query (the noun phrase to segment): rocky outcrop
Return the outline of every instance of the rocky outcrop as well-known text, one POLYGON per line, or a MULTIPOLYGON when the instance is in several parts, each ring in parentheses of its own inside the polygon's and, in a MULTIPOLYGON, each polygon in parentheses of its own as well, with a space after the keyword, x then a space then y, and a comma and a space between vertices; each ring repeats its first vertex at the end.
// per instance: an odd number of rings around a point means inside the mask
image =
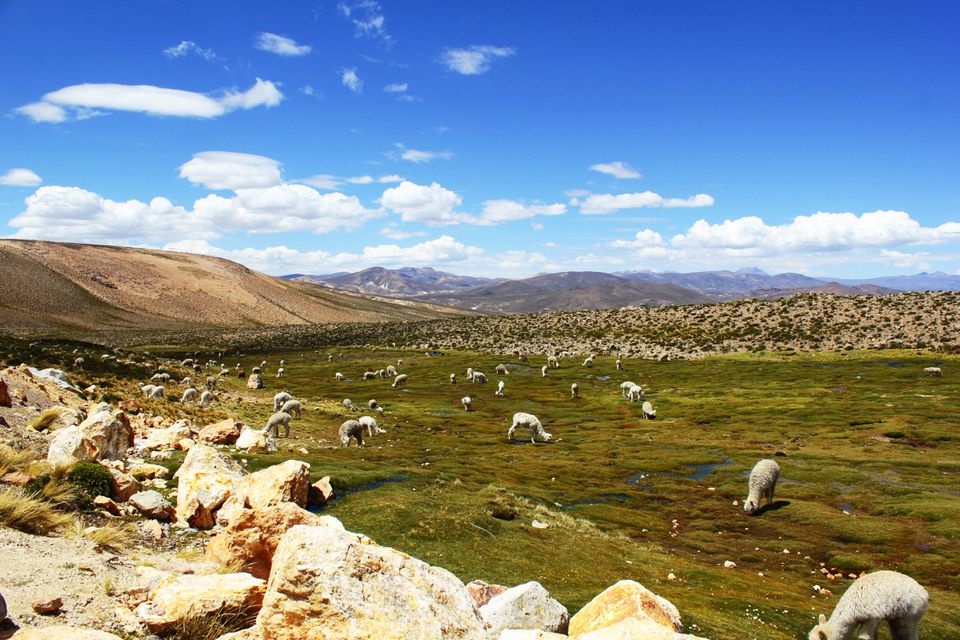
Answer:
POLYGON ((321 525, 328 516, 322 517, 305 510, 292 503, 288 502, 279 505, 243 510, 239 512, 226 528, 210 540, 206 548, 206 558, 224 565, 241 566, 255 577, 266 579, 270 573, 273 558, 280 540, 286 531, 297 525, 321 525))
POLYGON ((205 509, 212 514, 231 496, 240 492, 245 476, 243 469, 230 457, 209 446, 197 444, 188 451, 180 468, 173 477, 178 478, 177 505, 176 516, 178 520, 185 522, 202 518, 201 509, 205 509))
POLYGON ((239 421, 229 418, 219 422, 213 423, 206 426, 201 429, 197 437, 197 441, 213 444, 234 444, 240 436, 241 429, 243 425, 239 421))
POLYGON ((430 640, 489 640, 484 624, 463 583, 448 571, 432 566, 393 549, 379 546, 363 536, 345 531, 339 521, 329 517, 319 526, 294 526, 283 537, 274 556, 269 585, 257 622, 255 636, 264 640, 370 640, 382 638, 430 640))
POLYGON ((155 633, 163 633, 180 621, 216 613, 233 614, 240 618, 240 627, 245 613, 250 621, 261 605, 266 588, 265 581, 244 573, 227 574, 197 575, 176 575, 161 579, 150 591, 148 599, 137 607, 136 613, 148 628, 155 633))
MULTIPOLYGON (((593 631, 609 627, 628 619, 648 620, 672 632, 682 632, 682 626, 679 612, 674 605, 665 599, 653 593, 637 582, 629 580, 623 580, 613 585, 598 595, 570 619, 568 635, 572 638, 578 638, 593 631)), ((620 636, 609 636, 613 638, 620 636)))
POLYGON ((491 633, 496 635, 507 629, 540 630, 558 633, 566 632, 570 617, 566 608, 550 596, 549 592, 538 582, 532 581, 509 589, 493 598, 486 604, 480 607, 479 612, 482 618, 488 626, 491 633))
POLYGON ((181 420, 168 427, 148 429, 145 438, 136 442, 137 449, 173 449, 180 440, 192 437, 192 432, 189 426, 181 420))
POLYGON ((79 426, 71 426, 57 432, 50 444, 47 457, 47 461, 52 465, 69 465, 78 462, 95 461, 98 451, 94 443, 87 437, 79 426))
POLYGON ((90 416, 78 426, 97 448, 96 460, 121 460, 125 458, 127 451, 133 444, 134 433, 127 416, 121 412, 99 411, 90 416))
POLYGON ((282 463, 268 467, 247 476, 244 482, 243 490, 246 495, 248 506, 252 508, 266 507, 280 504, 286 502, 292 502, 303 508, 307 505, 310 465, 305 462, 294 460, 288 460, 282 463))

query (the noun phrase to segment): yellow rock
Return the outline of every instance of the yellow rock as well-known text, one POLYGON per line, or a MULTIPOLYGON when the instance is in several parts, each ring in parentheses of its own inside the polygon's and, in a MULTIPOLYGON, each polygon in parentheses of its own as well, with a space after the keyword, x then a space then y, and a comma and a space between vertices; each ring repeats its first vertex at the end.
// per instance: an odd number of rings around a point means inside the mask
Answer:
MULTIPOLYGON (((649 620, 672 632, 683 631, 679 613, 675 606, 665 599, 653 593, 637 582, 629 580, 623 580, 613 585, 598 595, 571 618, 568 633, 571 638, 577 638, 590 632, 614 625, 627 619, 649 620)), ((615 635, 610 638, 620 637, 615 635)))
POLYGON ((137 607, 136 613, 153 633, 163 633, 178 621, 221 612, 241 614, 246 613, 254 614, 261 607, 267 583, 246 573, 195 575, 176 575, 161 579, 150 592, 148 600, 137 607))

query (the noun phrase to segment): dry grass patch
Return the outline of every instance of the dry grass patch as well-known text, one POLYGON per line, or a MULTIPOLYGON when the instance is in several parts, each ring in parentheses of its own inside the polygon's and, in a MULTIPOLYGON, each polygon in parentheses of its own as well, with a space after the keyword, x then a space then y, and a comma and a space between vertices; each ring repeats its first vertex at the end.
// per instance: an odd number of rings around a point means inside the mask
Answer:
POLYGON ((31 496, 25 495, 18 489, 0 489, 0 524, 15 529, 29 533, 43 535, 49 535, 70 526, 73 522, 73 518, 69 515, 59 511, 49 502, 31 496))
POLYGON ((48 429, 63 413, 65 409, 58 407, 54 407, 46 410, 28 424, 28 428, 39 432, 48 429))

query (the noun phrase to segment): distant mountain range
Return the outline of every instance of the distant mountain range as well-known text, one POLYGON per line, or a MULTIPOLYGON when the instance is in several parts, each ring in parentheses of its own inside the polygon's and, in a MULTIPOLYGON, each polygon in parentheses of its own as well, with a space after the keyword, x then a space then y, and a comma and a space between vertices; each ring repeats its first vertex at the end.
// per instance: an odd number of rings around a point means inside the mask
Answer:
POLYGON ((291 274, 283 278, 354 292, 414 299, 488 313, 526 312, 704 303, 748 298, 773 299, 804 292, 820 292, 841 295, 884 295, 899 291, 960 290, 960 277, 940 272, 854 280, 848 279, 816 278, 797 273, 768 274, 759 269, 749 268, 736 271, 670 272, 566 272, 509 280, 462 276, 426 268, 389 269, 377 267, 357 272, 322 275, 291 274))

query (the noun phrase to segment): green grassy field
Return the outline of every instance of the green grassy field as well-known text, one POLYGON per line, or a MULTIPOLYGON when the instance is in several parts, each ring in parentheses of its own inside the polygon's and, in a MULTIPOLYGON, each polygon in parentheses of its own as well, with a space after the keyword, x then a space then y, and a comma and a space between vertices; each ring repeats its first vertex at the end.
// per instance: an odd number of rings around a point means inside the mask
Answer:
MULTIPOLYGON (((891 567, 914 576, 931 591, 931 606, 924 623, 927 637, 960 638, 960 408, 954 356, 942 365, 948 373, 940 379, 922 375, 921 371, 944 357, 907 351, 731 356, 695 361, 625 361, 625 371, 616 372, 613 357, 599 357, 591 370, 570 359, 541 378, 541 357, 522 365, 513 357, 455 352, 429 358, 422 353, 355 349, 329 352, 249 354, 240 360, 247 371, 266 358, 266 388, 217 409, 260 427, 272 411, 271 396, 282 388, 305 400, 305 413, 276 455, 248 457, 251 470, 294 456, 311 462, 315 479, 329 474, 341 495, 325 509, 349 528, 454 572, 465 581, 477 578, 510 585, 537 579, 573 611, 616 580, 635 579, 677 604, 689 631, 712 638, 803 638, 819 612, 829 613, 850 580, 823 576, 820 563, 846 574, 891 567), (338 448, 337 428, 351 414, 338 404, 347 397, 364 410, 370 397, 385 405, 385 434, 368 439, 364 448, 338 448), (752 517, 742 512, 748 472, 757 459, 775 456, 783 470, 774 508, 752 517), (518 410, 536 414, 555 438, 552 444, 506 441, 510 418, 518 410), (641 420, 639 406, 620 397, 618 384, 627 379, 640 383, 659 412, 656 421, 641 420), (410 380, 404 389, 391 389, 389 380, 361 381, 363 371, 394 365, 399 357, 410 380), (497 363, 509 365, 504 398, 495 397, 497 363), (486 386, 463 383, 468 365, 488 374, 486 386), (285 379, 271 377, 281 357, 287 359, 285 379), (464 394, 474 398, 474 411, 465 412, 458 401, 464 394), (570 398, 570 383, 579 382, 581 399, 570 398), (814 584, 831 590, 832 596, 815 595, 814 584), (534 518, 550 525, 546 530, 531 527, 534 518), (449 373, 457 373, 460 385, 449 384, 449 373), (337 370, 353 381, 336 382, 337 370), (308 456, 293 452, 305 445, 308 456)), ((232 379, 226 386, 238 392, 243 383, 232 379)))

